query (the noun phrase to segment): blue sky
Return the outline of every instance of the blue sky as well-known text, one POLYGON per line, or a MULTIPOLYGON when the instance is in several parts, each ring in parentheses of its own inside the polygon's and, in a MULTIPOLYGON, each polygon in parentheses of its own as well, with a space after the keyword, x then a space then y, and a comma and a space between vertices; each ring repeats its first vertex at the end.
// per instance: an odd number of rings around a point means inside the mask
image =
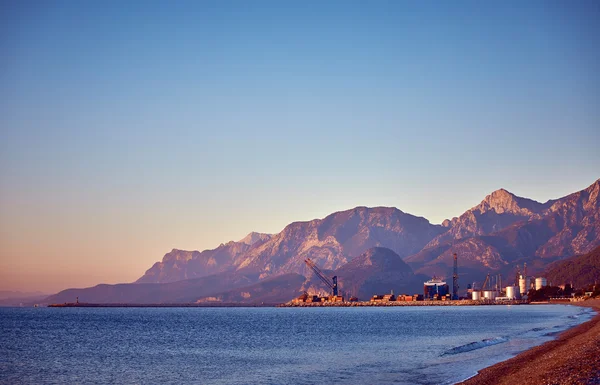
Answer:
POLYGON ((477 204, 486 195, 500 187, 543 202, 585 188, 600 176, 600 76, 600 3, 592 1, 501 2, 347 2, 137 1, 124 2, 20 1, 0 4, 0 273, 7 288, 36 288, 52 290, 70 286, 134 280, 171 248, 206 249, 253 231, 278 232, 291 221, 312 219, 359 205, 390 205, 438 223, 477 204))

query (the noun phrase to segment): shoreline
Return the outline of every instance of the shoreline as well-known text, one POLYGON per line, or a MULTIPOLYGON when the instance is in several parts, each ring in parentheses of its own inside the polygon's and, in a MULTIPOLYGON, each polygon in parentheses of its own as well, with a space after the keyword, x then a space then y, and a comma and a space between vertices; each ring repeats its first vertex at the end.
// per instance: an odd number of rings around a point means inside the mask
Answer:
POLYGON ((311 302, 289 303, 282 304, 277 307, 297 307, 301 308, 310 307, 383 307, 387 306, 392 307, 429 306, 496 306, 500 305, 504 306, 509 305, 523 305, 529 303, 525 300, 506 300, 502 301, 490 300, 426 300, 422 301, 367 301, 345 302, 311 302))
POLYGON ((569 303, 572 305, 593 308, 596 313, 592 319, 560 333, 556 339, 529 349, 509 359, 480 370, 477 374, 455 385, 489 385, 493 384, 504 385, 514 384, 527 385, 550 384, 557 385, 579 385, 600 384, 600 298, 586 301, 569 303))
POLYGON ((504 301, 482 300, 449 300, 447 301, 392 301, 384 302, 380 301, 376 302, 367 301, 347 302, 324 302, 302 303, 231 303, 212 302, 192 303, 150 303, 146 304, 124 303, 62 303, 45 305, 45 307, 62 308, 82 307, 95 308, 109 307, 113 308, 120 307, 135 307, 139 308, 144 307, 275 307, 279 308, 292 307, 300 307, 304 308, 313 307, 384 307, 393 306, 397 307, 408 306, 495 306, 518 305, 529 304, 523 300, 508 300, 504 301))

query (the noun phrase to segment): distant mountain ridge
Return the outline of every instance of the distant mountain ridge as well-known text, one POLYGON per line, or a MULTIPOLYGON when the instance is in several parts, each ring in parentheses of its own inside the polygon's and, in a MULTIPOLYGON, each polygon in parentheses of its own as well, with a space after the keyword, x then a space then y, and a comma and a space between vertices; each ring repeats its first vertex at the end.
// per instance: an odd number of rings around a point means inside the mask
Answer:
MULTIPOLYGON (((361 259, 370 260, 364 253, 381 248, 376 254, 383 265, 397 259, 396 255, 406 263, 409 270, 397 272, 397 279, 411 284, 401 286, 407 290, 420 292, 423 284, 417 280, 432 275, 451 276, 452 253, 459 254, 459 272, 462 282, 478 281, 489 272, 500 273, 513 278, 515 266, 527 262, 531 273, 543 271, 549 263, 576 254, 584 254, 600 244, 600 179, 585 189, 561 198, 542 203, 515 195, 503 189, 492 192, 480 203, 459 216, 438 225, 431 224, 427 219, 411 215, 392 207, 361 207, 334 213, 322 219, 291 223, 278 234, 251 233, 240 241, 222 244, 214 250, 196 251, 173 250, 146 272, 136 283, 165 284, 207 278, 235 283, 196 291, 191 297, 198 299, 233 290, 227 298, 240 298, 236 291, 238 287, 251 286, 269 280, 269 299, 277 298, 277 294, 272 291, 278 276, 300 274, 308 279, 299 287, 287 285, 281 292, 290 295, 303 288, 318 287, 319 281, 311 281, 312 273, 304 264, 304 258, 310 258, 329 273, 339 272, 340 282, 358 275, 365 282, 387 281, 387 286, 394 286, 380 271, 365 269, 357 275, 352 270, 353 263, 358 264, 361 259)), ((245 302, 254 300, 252 293, 264 293, 265 286, 258 285, 243 298, 245 302)), ((367 290, 374 290, 379 286, 372 284, 367 290)))
POLYGON ((137 283, 162 283, 199 277, 227 271, 237 271, 257 273, 261 279, 281 274, 293 273, 308 274, 309 272, 304 263, 304 258, 310 258, 325 269, 334 270, 370 248, 379 246, 389 248, 403 257, 410 255, 422 249, 432 238, 445 230, 442 226, 430 224, 426 219, 407 214, 395 208, 379 207, 374 208, 358 207, 353 209, 334 213, 325 218, 304 222, 294 222, 284 228, 280 233, 273 235, 252 233, 240 241, 223 244, 213 250, 206 250, 202 252, 173 250, 165 255, 162 262, 157 262, 137 283), (244 242, 251 239, 255 242, 244 242))
POLYGON ((188 279, 198 278, 225 271, 231 268, 234 258, 241 254, 246 252, 255 245, 265 242, 271 238, 271 234, 265 234, 253 232, 237 242, 231 241, 212 250, 198 251, 189 251, 174 249, 163 257, 163 260, 154 264, 143 276, 136 281, 138 283, 160 283, 173 282, 188 279))
POLYGON ((358 207, 353 209, 332 214, 323 219, 319 219, 307 222, 298 222, 290 224, 280 233, 275 235, 267 242, 263 243, 236 257, 236 270, 247 270, 260 272, 260 278, 287 273, 309 274, 309 270, 304 263, 304 258, 310 258, 324 269, 335 270, 370 248, 375 247, 388 247, 403 258, 419 250, 432 238, 444 230, 441 226, 431 224, 426 219, 407 214, 395 208, 379 207, 374 208, 358 207))
POLYGON ((597 196, 600 189, 600 179, 587 188, 559 199, 549 201, 543 204, 516 196, 503 190, 492 193, 479 205, 469 210, 448 225, 448 231, 432 241, 423 250, 405 259, 417 272, 430 275, 446 273, 452 264, 452 253, 458 253, 462 269, 479 274, 485 270, 508 274, 516 265, 526 262, 535 271, 542 271, 545 265, 555 260, 577 254, 583 254, 591 250, 600 243, 600 201, 597 196))
POLYGON ((489 234, 503 229, 519 221, 540 218, 542 214, 554 201, 549 201, 543 204, 526 198, 519 197, 511 193, 504 189, 499 189, 486 196, 482 202, 476 206, 468 210, 459 217, 451 220, 445 220, 444 225, 450 229, 438 236, 426 245, 426 248, 438 246, 449 241, 474 236, 489 234))

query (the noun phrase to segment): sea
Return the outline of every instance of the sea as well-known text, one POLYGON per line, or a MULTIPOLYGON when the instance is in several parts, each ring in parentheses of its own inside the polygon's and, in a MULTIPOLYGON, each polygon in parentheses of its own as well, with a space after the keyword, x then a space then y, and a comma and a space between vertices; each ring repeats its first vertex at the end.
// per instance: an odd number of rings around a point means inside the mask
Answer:
POLYGON ((509 358, 529 348, 553 339, 560 332, 590 319, 594 314, 590 309, 563 305, 511 305, 513 306, 297 308, 0 308, 0 383, 5 384, 204 384, 208 385, 261 384, 452 384, 473 376, 478 370, 509 358))

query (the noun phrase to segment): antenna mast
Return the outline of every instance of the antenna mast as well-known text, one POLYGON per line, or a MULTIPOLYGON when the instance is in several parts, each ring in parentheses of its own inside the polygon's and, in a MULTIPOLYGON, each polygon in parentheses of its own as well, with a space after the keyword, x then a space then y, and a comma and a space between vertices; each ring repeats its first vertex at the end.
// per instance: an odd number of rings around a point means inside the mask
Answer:
POLYGON ((458 291, 459 287, 458 282, 458 272, 457 259, 457 255, 455 252, 453 255, 453 261, 454 259, 453 266, 453 292, 452 299, 454 300, 458 300, 458 291))

